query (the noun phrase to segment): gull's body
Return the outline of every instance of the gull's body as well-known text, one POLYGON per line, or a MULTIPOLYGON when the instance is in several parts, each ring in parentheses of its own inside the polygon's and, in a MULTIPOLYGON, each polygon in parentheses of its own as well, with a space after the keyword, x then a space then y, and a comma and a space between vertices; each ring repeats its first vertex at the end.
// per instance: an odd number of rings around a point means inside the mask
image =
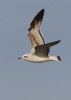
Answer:
POLYGON ((33 63, 38 63, 50 61, 59 61, 57 57, 55 56, 42 57, 35 55, 34 55, 30 53, 27 54, 22 56, 21 55, 21 59, 25 59, 26 61, 35 62, 33 63), (28 56, 28 60, 27 57, 26 56, 28 56))
POLYGON ((48 43, 45 43, 44 39, 40 31, 40 28, 44 13, 44 9, 42 9, 35 17, 31 23, 29 28, 28 31, 28 35, 32 45, 32 49, 30 53, 25 54, 20 57, 19 59, 23 59, 31 62, 39 62, 54 61, 60 61, 61 60, 60 56, 51 56, 49 55, 50 47, 51 47, 59 43, 60 41, 60 40, 48 43))

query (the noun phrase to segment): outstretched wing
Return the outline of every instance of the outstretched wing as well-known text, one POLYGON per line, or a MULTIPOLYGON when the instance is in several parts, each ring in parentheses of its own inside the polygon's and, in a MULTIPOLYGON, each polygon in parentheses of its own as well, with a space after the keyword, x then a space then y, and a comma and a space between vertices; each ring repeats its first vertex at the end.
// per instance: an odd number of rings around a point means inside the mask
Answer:
POLYGON ((43 37, 40 32, 40 28, 41 24, 44 14, 44 9, 42 9, 35 17, 32 21, 30 25, 30 28, 28 30, 28 35, 31 41, 32 47, 37 47, 35 46, 41 45, 45 43, 43 37))
POLYGON ((41 57, 45 57, 48 56, 50 50, 50 46, 51 47, 59 43, 61 40, 56 41, 45 44, 41 45, 35 47, 35 54, 41 57))

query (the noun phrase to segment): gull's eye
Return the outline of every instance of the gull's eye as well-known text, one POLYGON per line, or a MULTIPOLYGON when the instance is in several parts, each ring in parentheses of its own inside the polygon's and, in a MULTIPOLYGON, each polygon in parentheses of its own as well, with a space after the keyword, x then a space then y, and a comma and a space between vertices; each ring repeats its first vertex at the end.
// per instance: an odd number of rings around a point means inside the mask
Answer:
POLYGON ((26 58, 28 58, 28 56, 23 56, 26 58))

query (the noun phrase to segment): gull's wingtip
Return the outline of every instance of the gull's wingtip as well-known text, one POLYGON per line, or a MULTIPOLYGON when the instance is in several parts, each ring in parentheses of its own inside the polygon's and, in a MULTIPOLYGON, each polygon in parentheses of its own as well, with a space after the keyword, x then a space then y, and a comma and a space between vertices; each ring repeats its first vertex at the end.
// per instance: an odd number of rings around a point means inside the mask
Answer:
POLYGON ((46 9, 42 8, 41 11, 44 11, 46 9))
POLYGON ((45 9, 44 8, 39 11, 44 13, 45 9))
POLYGON ((62 41, 60 40, 56 40, 58 41, 54 41, 58 43, 62 41))
POLYGON ((60 42, 61 42, 61 40, 57 40, 60 42))
POLYGON ((61 40, 60 40, 56 41, 53 41, 57 44, 61 42, 61 40))

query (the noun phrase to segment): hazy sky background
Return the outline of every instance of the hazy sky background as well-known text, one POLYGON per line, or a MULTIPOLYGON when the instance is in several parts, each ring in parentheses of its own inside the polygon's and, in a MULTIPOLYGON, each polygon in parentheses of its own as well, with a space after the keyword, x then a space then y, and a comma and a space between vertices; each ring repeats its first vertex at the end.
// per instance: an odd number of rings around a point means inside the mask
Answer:
POLYGON ((71 100, 71 0, 0 0, 0 100, 71 100), (54 55, 60 55, 62 59, 63 60, 59 63, 55 62, 41 63, 40 64, 30 63, 26 61, 18 60, 17 58, 23 54, 29 52, 31 48, 31 47, 27 34, 27 30, 29 26, 29 24, 34 17, 43 7, 45 9, 45 13, 44 18, 42 25, 42 29, 41 29, 46 42, 48 42, 61 39, 62 41, 61 43, 56 46, 52 48, 50 53, 54 55))

